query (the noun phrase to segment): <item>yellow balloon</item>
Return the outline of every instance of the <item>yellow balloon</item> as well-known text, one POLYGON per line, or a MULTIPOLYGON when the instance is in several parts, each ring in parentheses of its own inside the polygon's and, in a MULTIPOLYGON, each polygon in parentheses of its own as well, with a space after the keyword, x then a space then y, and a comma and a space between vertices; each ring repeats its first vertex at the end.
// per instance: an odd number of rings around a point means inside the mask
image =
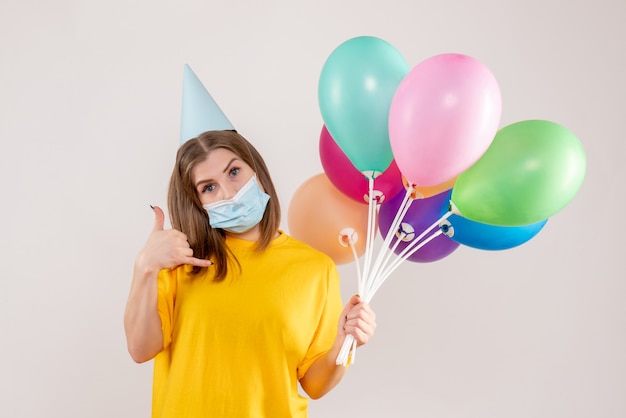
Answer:
POLYGON ((290 235, 329 255, 338 264, 345 264, 355 260, 353 251, 349 243, 351 239, 358 257, 364 254, 366 246, 366 238, 369 212, 368 207, 348 197, 338 190, 330 181, 324 172, 307 179, 295 192, 288 209, 288 225, 290 235))

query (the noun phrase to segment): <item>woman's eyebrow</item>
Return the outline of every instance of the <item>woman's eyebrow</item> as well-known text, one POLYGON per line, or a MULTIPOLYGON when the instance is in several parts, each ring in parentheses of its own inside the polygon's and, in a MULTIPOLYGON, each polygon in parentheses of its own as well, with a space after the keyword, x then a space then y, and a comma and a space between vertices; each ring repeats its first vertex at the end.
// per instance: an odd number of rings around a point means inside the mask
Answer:
MULTIPOLYGON (((230 168, 234 162, 239 160, 239 159, 235 157, 230 160, 223 171, 223 173, 226 173, 230 168)), ((195 186, 196 188, 202 184, 207 183, 213 181, 213 179, 204 179, 196 182, 195 186)))
POLYGON ((232 158, 228 163, 226 167, 223 171, 223 173, 225 173, 229 170, 230 166, 234 163, 233 162, 238 160, 238 158, 234 157, 236 158, 232 158))
POLYGON ((211 179, 207 179, 203 180, 199 180, 198 182, 196 182, 195 186, 196 188, 202 184, 211 182, 213 180, 211 179))

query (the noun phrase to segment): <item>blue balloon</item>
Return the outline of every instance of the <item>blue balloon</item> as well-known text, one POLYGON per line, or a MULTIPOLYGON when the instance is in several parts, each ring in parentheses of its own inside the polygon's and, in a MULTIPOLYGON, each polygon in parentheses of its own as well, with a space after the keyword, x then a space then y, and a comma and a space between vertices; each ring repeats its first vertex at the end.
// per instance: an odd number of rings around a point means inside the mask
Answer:
MULTIPOLYGON (((480 223, 457 215, 452 215, 440 225, 441 231, 454 241, 460 244, 474 248, 484 250, 503 250, 513 248, 526 242, 539 233, 546 223, 547 219, 532 224, 520 226, 503 226, 480 223)), ((445 204, 441 214, 448 212, 448 204, 445 204)), ((451 196, 451 190, 448 195, 451 196)))
POLYGON ((469 220, 463 217, 455 215, 451 215, 447 220, 442 222, 441 229, 449 238, 463 245, 484 250, 500 250, 509 249, 520 245, 526 242, 535 236, 543 227, 546 223, 547 219, 534 224, 523 226, 500 226, 485 224, 469 220))

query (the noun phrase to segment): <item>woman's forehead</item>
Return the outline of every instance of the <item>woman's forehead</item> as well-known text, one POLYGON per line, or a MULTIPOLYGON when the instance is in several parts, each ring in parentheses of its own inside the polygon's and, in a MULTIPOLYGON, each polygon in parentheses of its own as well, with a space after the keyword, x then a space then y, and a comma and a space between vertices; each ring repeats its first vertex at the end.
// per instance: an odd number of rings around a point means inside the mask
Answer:
POLYGON ((240 166, 249 167, 239 155, 229 149, 223 148, 218 148, 209 152, 204 160, 194 166, 191 173, 194 181, 200 176, 214 178, 224 174, 234 165, 235 166, 242 167, 240 166))

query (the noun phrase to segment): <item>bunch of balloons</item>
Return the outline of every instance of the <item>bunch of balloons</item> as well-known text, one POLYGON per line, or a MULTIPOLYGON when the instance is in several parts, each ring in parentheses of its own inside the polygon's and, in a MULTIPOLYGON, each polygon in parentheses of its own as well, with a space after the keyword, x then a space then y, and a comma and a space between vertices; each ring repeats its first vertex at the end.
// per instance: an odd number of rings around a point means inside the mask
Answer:
MULTIPOLYGON (((431 262, 445 258, 462 245, 484 250, 505 250, 522 244, 537 234, 551 217, 565 207, 577 193, 585 176, 586 160, 582 145, 568 129, 556 123, 544 120, 525 120, 500 128, 502 101, 498 82, 489 69, 473 57, 456 53, 447 53, 428 58, 411 68, 401 54, 388 42, 376 37, 360 36, 345 41, 334 50, 323 65, 318 86, 318 100, 324 124, 319 135, 319 152, 324 172, 306 181, 295 193, 289 206, 288 221, 291 234, 327 254, 340 264, 356 261, 359 280, 359 293, 368 302, 386 279, 402 261, 431 262), (375 259, 373 253, 375 236, 379 230, 385 240, 375 259)), ((344 365, 351 347, 347 341, 337 362, 344 365)))

